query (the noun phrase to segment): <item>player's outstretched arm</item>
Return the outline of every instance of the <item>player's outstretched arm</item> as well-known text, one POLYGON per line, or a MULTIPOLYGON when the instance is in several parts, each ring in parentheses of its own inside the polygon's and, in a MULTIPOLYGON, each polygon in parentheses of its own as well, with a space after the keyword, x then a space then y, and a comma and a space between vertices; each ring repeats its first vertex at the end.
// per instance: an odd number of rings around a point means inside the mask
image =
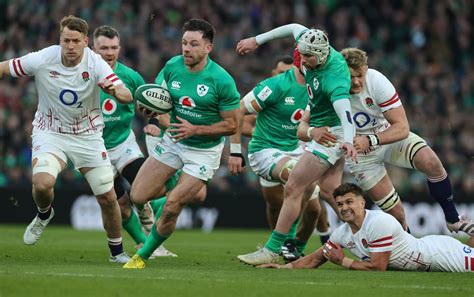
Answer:
POLYGON ((327 261, 323 254, 323 249, 321 246, 319 249, 312 253, 293 262, 284 265, 275 263, 269 264, 265 264, 257 266, 259 268, 266 268, 289 269, 302 269, 317 268, 323 264, 327 261))
POLYGON ((113 82, 107 79, 105 79, 97 85, 105 92, 116 98, 120 103, 125 104, 133 102, 133 97, 129 89, 122 83, 123 84, 114 85, 113 82))
POLYGON ((258 35, 254 37, 247 38, 242 40, 237 44, 236 49, 237 53, 243 55, 253 51, 257 49, 259 45, 260 45, 272 40, 292 36, 296 39, 300 32, 307 29, 307 27, 296 23, 292 23, 278 27, 269 31, 258 35))
POLYGON ((0 62, 0 80, 3 76, 7 75, 10 75, 9 64, 9 60, 0 62))
POLYGON ((322 247, 323 251, 323 256, 328 260, 340 266, 350 269, 355 270, 378 271, 383 271, 387 270, 388 263, 391 252, 389 251, 384 252, 370 253, 370 261, 356 261, 347 257, 344 255, 342 247, 329 241, 322 247))

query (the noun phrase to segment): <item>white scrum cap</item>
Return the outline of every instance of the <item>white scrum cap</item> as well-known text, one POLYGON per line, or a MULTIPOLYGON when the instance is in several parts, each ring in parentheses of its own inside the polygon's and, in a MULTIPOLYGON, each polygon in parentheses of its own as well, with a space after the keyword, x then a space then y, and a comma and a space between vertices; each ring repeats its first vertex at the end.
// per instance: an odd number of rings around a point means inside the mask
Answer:
POLYGON ((321 30, 317 29, 309 29, 302 34, 298 39, 297 48, 301 54, 312 55, 316 56, 318 59, 317 65, 321 64, 323 61, 329 54, 330 49, 327 35, 321 30))

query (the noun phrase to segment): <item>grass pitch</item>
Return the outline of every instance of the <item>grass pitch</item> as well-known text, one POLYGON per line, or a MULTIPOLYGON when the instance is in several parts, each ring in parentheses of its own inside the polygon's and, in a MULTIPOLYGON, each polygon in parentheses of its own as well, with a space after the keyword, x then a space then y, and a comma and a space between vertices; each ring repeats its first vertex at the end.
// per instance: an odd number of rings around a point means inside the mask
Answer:
MULTIPOLYGON (((35 246, 25 246, 21 240, 25 226, 0 225, 0 297, 15 296, 176 296, 273 296, 342 296, 346 297, 369 296, 430 296, 461 296, 474 297, 474 275, 470 273, 368 272, 349 271, 329 263, 316 270, 286 270, 258 269, 242 264, 234 257, 238 254, 251 252, 259 242, 265 242, 269 231, 218 230, 206 235, 198 231, 185 231, 179 230, 164 244, 167 248, 178 254, 179 258, 161 258, 150 260, 144 270, 134 271, 123 270, 120 265, 108 262, 108 252, 104 232, 76 231, 66 227, 58 227, 53 224, 47 228, 40 241, 35 246)), ((133 255, 134 250, 133 243, 128 235, 124 235, 126 250, 133 255)), ((313 237, 307 251, 319 246, 317 237, 313 237)))

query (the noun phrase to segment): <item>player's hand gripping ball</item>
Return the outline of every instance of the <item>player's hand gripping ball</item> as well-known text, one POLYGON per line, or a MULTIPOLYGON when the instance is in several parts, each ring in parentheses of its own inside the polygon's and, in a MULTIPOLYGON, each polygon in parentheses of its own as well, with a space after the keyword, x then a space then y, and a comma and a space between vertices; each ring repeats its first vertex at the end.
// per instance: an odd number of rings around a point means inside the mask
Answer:
POLYGON ((173 107, 173 103, 168 90, 163 87, 159 85, 153 84, 146 84, 137 88, 135 92, 134 97, 137 101, 138 107, 142 107, 157 114, 164 114, 169 112, 173 107))

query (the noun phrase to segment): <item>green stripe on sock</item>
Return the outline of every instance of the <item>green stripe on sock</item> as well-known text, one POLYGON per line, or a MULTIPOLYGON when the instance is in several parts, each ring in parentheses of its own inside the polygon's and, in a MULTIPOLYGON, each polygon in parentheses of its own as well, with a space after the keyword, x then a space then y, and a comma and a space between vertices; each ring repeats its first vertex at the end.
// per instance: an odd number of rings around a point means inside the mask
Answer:
POLYGON ((142 228, 138 218, 134 211, 132 209, 131 213, 130 218, 127 220, 122 221, 122 226, 132 238, 135 242, 136 244, 143 243, 146 241, 146 237, 142 230, 142 228))
POLYGON ((282 246, 288 235, 289 234, 284 234, 277 232, 279 231, 274 230, 271 235, 268 241, 266 242, 265 247, 266 248, 271 251, 275 253, 280 253, 281 249, 282 246))
POLYGON ((295 244, 297 249, 300 254, 303 254, 307 245, 307 242, 303 242, 298 240, 295 240, 295 244))
POLYGON ((166 196, 163 196, 158 199, 157 199, 150 201, 150 203, 154 212, 155 216, 155 219, 160 217, 162 213, 164 205, 165 205, 166 201, 166 196))
POLYGON ((298 218, 292 225, 289 231, 286 239, 295 239, 297 231, 297 229, 300 223, 300 217, 298 217, 298 218))
POLYGON ((159 235, 157 231, 156 230, 156 225, 154 225, 142 248, 136 253, 141 257, 146 260, 150 257, 157 247, 161 245, 169 236, 167 237, 159 235))

